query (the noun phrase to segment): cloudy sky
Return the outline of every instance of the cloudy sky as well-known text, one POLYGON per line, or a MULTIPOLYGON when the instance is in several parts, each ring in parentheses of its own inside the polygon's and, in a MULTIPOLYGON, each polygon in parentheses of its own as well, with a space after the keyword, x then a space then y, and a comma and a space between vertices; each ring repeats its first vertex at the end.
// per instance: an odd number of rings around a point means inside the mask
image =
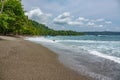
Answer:
POLYGON ((22 3, 28 17, 33 20, 36 20, 37 22, 45 24, 51 28, 59 30, 68 30, 85 31, 120 31, 120 0, 22 0, 22 3))

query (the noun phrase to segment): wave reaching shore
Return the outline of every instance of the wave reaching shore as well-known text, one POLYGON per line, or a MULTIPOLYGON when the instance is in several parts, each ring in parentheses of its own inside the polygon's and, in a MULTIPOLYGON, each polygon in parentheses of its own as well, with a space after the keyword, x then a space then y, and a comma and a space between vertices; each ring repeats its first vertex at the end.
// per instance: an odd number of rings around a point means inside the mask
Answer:
POLYGON ((88 35, 90 36, 85 35, 87 36, 61 36, 51 37, 52 36, 45 37, 38 37, 28 38, 26 39, 35 42, 39 44, 41 44, 55 52, 59 55, 59 59, 65 66, 69 67, 74 70, 81 74, 89 76, 94 78, 97 80, 119 80, 120 78, 120 43, 120 36, 118 35, 111 35, 107 36, 107 35, 96 36, 88 35))

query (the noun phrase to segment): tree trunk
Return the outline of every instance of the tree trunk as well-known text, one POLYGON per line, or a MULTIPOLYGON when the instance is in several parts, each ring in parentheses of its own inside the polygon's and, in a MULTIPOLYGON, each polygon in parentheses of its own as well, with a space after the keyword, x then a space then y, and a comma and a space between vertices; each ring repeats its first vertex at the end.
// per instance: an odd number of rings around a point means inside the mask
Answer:
POLYGON ((2 14, 4 7, 5 0, 1 0, 2 5, 1 8, 0 14, 2 14))

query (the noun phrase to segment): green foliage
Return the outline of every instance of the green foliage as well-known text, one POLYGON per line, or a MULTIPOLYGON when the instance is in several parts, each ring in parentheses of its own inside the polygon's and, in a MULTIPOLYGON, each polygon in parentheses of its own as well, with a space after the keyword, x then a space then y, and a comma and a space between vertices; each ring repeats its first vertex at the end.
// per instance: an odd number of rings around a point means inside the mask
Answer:
MULTIPOLYGON (((0 14, 0 33, 5 35, 8 34, 18 34, 22 33, 20 32, 23 27, 23 26, 25 22, 24 21, 24 17, 25 17, 24 13, 20 0, 6 0, 4 4, 3 12, 0 14)), ((1 2, 0 7, 2 4, 1 2)))
POLYGON ((46 26, 42 24, 40 24, 34 21, 31 21, 32 25, 36 28, 34 29, 37 29, 37 33, 35 34, 40 35, 46 35, 55 36, 60 35, 61 36, 65 36, 70 35, 68 36, 73 35, 83 35, 83 33, 79 32, 71 31, 67 31, 61 30, 57 31, 49 28, 46 26))
POLYGON ((0 14, 0 34, 6 35, 8 34, 17 35, 15 34, 22 35, 49 35, 53 36, 60 35, 80 35, 83 33, 72 31, 56 31, 52 29, 48 28, 48 27, 42 24, 40 24, 34 21, 28 19, 26 15, 25 17, 24 11, 22 7, 21 0, 5 0, 4 4, 4 6, 2 2, 0 2, 0 9, 2 9, 2 12, 0 14))
POLYGON ((6 34, 11 32, 12 27, 9 26, 11 21, 12 21, 16 20, 12 17, 10 17, 6 14, 0 14, 0 33, 4 34, 5 36, 6 34))

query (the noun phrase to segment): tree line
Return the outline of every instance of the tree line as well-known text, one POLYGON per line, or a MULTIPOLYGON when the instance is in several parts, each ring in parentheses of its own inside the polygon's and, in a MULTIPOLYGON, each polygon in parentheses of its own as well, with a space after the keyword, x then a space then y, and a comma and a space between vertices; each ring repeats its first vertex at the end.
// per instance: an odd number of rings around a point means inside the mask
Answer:
POLYGON ((3 35, 50 35, 54 36, 59 35, 81 35, 84 33, 72 31, 68 31, 60 30, 58 31, 48 28, 46 25, 42 24, 39 23, 31 20, 30 21, 26 15, 25 17, 25 13, 21 3, 21 0, 1 0, 0 5, 0 34, 3 35))
POLYGON ((68 30, 69 31, 61 30, 54 30, 47 27, 46 25, 42 24, 39 23, 34 21, 30 20, 32 24, 35 28, 36 30, 37 28, 37 35, 45 35, 56 36, 60 35, 58 36, 64 36, 62 35, 66 36, 69 35, 67 36, 72 35, 83 35, 84 33, 74 31, 68 30))

